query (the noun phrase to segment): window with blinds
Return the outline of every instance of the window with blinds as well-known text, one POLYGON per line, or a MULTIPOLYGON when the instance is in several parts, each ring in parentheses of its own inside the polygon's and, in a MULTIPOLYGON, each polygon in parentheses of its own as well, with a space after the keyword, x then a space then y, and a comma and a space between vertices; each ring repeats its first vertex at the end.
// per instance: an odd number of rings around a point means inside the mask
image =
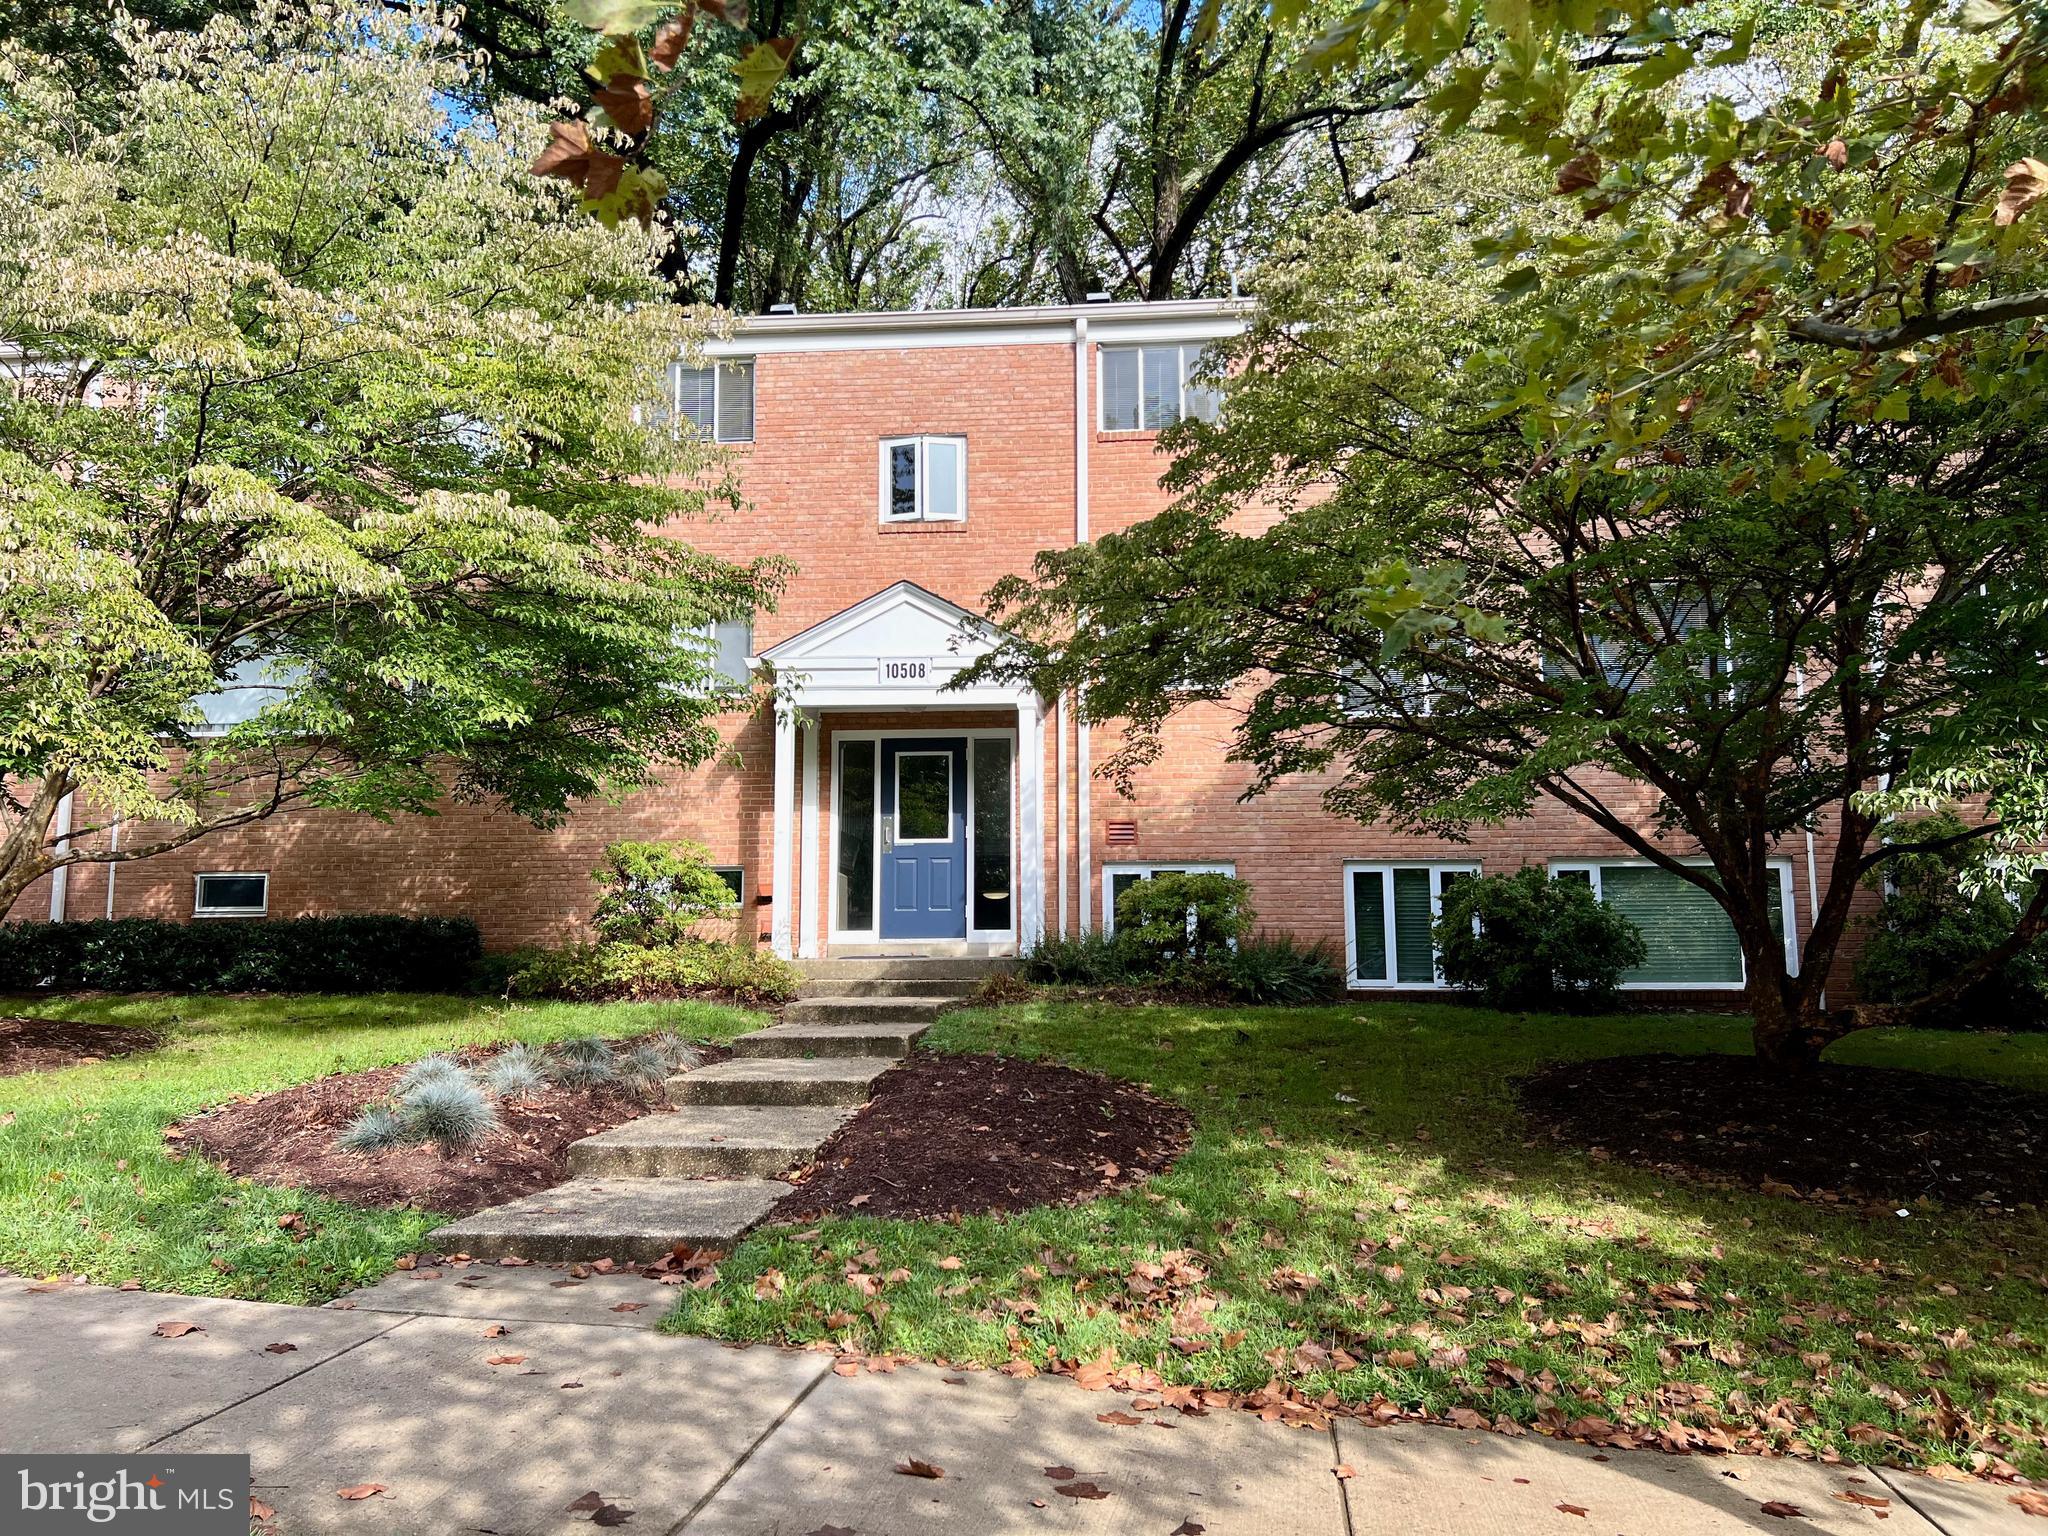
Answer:
POLYGON ((1103 347, 1100 352, 1100 424, 1103 431, 1161 430, 1187 417, 1214 423, 1220 413, 1221 393, 1199 376, 1203 348, 1199 345, 1103 347))
POLYGON ((1160 873, 1218 873, 1235 877, 1235 864, 1227 862, 1206 862, 1202 863, 1110 864, 1104 865, 1103 884, 1103 928, 1106 934, 1114 934, 1116 909, 1120 896, 1140 881, 1160 873))
MULTIPOLYGON (((1630 918, 1642 932, 1649 955, 1644 964, 1624 974, 1624 985, 1641 987, 1739 987, 1746 979, 1744 960, 1731 920, 1711 894, 1668 869, 1644 864, 1610 863, 1554 867, 1554 877, 1588 880, 1601 900, 1630 918)), ((1773 933, 1785 940, 1785 875, 1781 866, 1768 894, 1773 933)))
POLYGON ((1433 931, 1446 889, 1457 880, 1477 874, 1477 865, 1467 864, 1350 864, 1346 869, 1347 941, 1350 983, 1354 986, 1441 986, 1433 931))
POLYGON ((687 423, 697 436, 723 443, 750 442, 754 439, 755 383, 753 359, 735 359, 698 367, 675 364, 670 373, 676 422, 687 423))

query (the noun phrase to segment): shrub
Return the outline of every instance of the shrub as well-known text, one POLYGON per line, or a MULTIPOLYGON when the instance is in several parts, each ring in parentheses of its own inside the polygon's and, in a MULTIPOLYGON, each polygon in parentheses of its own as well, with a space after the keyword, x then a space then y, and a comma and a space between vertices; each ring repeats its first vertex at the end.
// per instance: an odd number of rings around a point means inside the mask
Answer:
POLYGON ((389 1105, 372 1105, 364 1109, 336 1140, 336 1146, 345 1151, 366 1154, 384 1151, 397 1146, 411 1144, 417 1139, 389 1105))
POLYGON ((1022 956, 1023 977, 1033 983, 1090 986, 1107 986, 1137 984, 1156 979, 1156 971, 1148 966, 1146 958, 1121 939, 1097 932, 1075 936, 1047 935, 1022 956))
POLYGON ((1444 980, 1452 986, 1479 992, 1491 1007, 1522 1010, 1612 1007, 1624 972, 1645 962, 1647 951, 1641 932, 1627 916, 1601 903, 1585 882, 1553 879, 1542 867, 1529 866, 1510 873, 1467 878, 1447 884, 1434 934, 1444 980))
MULTIPOLYGON (((1971 846, 1938 852, 1901 855, 1890 862, 1891 888, 1880 911, 1868 920, 1864 948, 1854 968, 1858 993, 1875 1003, 1909 1002, 1923 996, 2011 935, 2022 910, 1984 849, 1971 846)), ((2021 951, 1950 1004, 1920 1017, 1923 1027, 2028 1030, 2048 1029, 2048 940, 2021 951)), ((1946 813, 1919 819, 1894 834, 1900 840, 1925 841, 1966 831, 1961 819, 1946 813)))
POLYGON ((693 842, 618 842, 609 844, 591 878, 601 889, 592 924, 605 941, 651 947, 672 945, 687 937, 695 924, 714 918, 737 916, 738 901, 722 877, 715 872, 704 849, 693 842))
POLYGON ((275 920, 179 922, 142 918, 56 923, 0 923, 0 990, 221 991, 462 991, 468 984, 482 952, 477 926, 468 919, 366 915, 275 920))
POLYGON ((1343 964, 1326 940, 1307 945, 1286 934, 1263 933, 1240 942, 1234 950, 1226 951, 1216 965, 1226 986, 1238 999, 1255 1004, 1296 1006, 1336 996, 1344 989, 1343 964))
POLYGON ((421 1084, 398 1100, 397 1118, 413 1140, 434 1142, 448 1156, 474 1145, 499 1124, 497 1114, 475 1082, 466 1077, 437 1077, 421 1084))
POLYGON ((664 948, 648 948, 622 943, 581 944, 535 953, 511 976, 511 995, 591 1001, 670 998, 705 992, 728 994, 749 1002, 780 1001, 794 996, 801 977, 795 967, 765 951, 738 945, 686 939, 664 948))
POLYGON ((504 1100, 517 1100, 536 1095, 545 1084, 542 1059, 527 1046, 519 1044, 507 1048, 492 1059, 483 1070, 482 1081, 489 1092, 504 1100))
POLYGON ((1168 871, 1134 882, 1118 897, 1115 912, 1117 939, 1147 959, 1155 975, 1176 964, 1201 964, 1220 959, 1230 946, 1248 936, 1253 918, 1246 884, 1231 876, 1213 872, 1194 873, 1168 871))

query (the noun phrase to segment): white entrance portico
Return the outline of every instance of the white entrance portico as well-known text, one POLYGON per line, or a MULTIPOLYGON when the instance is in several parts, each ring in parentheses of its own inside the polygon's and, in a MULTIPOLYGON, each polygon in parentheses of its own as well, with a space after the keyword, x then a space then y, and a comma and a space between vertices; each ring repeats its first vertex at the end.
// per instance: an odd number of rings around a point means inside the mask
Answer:
POLYGON ((771 871, 771 939, 779 956, 822 957, 830 944, 912 952, 947 938, 995 949, 1030 947, 1044 927, 1043 710, 1028 684, 984 683, 956 690, 946 685, 999 642, 999 632, 979 616, 908 581, 900 581, 760 653, 776 684, 771 871), (834 760, 822 766, 820 746, 830 718, 859 715, 861 729, 833 730, 834 760), (1000 721, 998 726, 923 725, 940 715, 975 714, 1000 721), (828 767, 833 791, 821 791, 828 767))

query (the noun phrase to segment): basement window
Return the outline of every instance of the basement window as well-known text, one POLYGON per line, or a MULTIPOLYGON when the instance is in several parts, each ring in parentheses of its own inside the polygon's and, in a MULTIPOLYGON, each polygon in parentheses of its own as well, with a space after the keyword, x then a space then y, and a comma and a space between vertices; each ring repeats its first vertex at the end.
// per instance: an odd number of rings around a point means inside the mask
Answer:
POLYGON ((267 915, 267 872, 206 872, 195 875, 194 917, 261 917, 267 915))

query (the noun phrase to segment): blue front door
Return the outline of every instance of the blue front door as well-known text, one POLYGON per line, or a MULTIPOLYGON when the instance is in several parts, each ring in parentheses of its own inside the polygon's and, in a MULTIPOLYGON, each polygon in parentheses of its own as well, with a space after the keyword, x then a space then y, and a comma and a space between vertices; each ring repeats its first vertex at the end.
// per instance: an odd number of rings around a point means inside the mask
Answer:
POLYGON ((881 745, 880 802, 883 844, 880 933, 883 938, 924 939, 964 938, 966 934, 966 744, 963 738, 885 739, 881 745))

